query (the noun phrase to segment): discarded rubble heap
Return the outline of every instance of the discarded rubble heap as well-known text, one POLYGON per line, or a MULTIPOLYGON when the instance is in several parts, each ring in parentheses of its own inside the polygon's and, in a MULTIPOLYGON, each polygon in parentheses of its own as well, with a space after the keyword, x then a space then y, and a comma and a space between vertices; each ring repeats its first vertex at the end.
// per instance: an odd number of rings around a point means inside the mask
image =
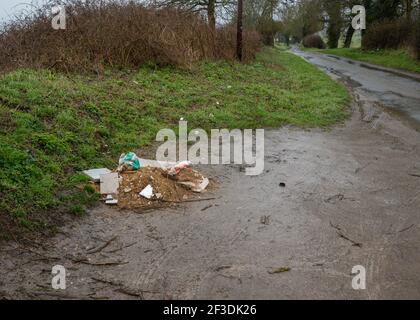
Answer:
POLYGON ((89 176, 93 183, 100 183, 100 192, 106 204, 111 205, 116 205, 120 208, 125 209, 132 209, 151 208, 161 206, 164 204, 178 203, 192 198, 194 193, 200 193, 204 191, 209 184, 209 180, 197 171, 190 168, 190 162, 184 161, 177 163, 162 162, 138 158, 134 153, 131 152, 121 155, 118 168, 113 172, 106 168, 86 170, 84 173, 89 176))

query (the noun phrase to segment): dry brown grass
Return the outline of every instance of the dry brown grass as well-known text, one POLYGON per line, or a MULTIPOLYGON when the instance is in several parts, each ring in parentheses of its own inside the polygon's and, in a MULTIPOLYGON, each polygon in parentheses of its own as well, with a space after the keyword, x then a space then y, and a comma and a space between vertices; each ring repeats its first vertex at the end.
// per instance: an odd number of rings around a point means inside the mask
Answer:
MULTIPOLYGON (((78 0, 69 0, 66 5, 67 23, 67 30, 54 30, 51 25, 51 6, 47 5, 37 10, 30 16, 14 20, 4 27, 0 35, 0 70, 8 70, 21 67, 50 68, 66 72, 81 71, 92 71, 99 72, 106 66, 121 68, 134 68, 144 63, 150 62, 162 65, 168 64, 187 67, 195 61, 203 59, 222 59, 233 60, 235 56, 235 29, 227 27, 212 31, 202 17, 197 14, 173 9, 155 9, 128 2, 116 2, 90 1, 89 6, 78 0)), ((252 59, 260 46, 260 39, 258 33, 251 31, 244 31, 244 53, 245 61, 252 59)))

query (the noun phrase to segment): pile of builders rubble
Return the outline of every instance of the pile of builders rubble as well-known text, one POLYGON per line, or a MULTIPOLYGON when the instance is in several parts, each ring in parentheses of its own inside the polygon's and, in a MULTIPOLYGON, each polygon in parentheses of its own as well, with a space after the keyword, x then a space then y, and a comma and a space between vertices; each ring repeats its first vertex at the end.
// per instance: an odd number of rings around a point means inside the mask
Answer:
POLYGON ((177 163, 164 162, 138 158, 133 152, 121 155, 118 168, 114 171, 104 168, 86 170, 84 173, 90 178, 92 182, 99 185, 99 191, 102 196, 102 200, 109 205, 115 205, 123 209, 131 209, 152 208, 167 203, 178 203, 192 198, 194 193, 201 193, 209 186, 209 179, 200 174, 199 172, 189 167, 191 163, 184 161, 177 163))

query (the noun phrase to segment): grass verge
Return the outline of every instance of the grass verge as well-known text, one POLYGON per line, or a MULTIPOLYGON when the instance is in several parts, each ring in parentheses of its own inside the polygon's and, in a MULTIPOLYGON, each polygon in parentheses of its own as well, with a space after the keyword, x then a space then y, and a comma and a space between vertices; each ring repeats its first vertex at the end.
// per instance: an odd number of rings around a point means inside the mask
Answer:
POLYGON ((381 50, 377 51, 363 50, 359 48, 339 48, 335 49, 303 49, 306 50, 327 54, 331 54, 348 58, 350 59, 362 61, 386 67, 391 68, 399 69, 412 72, 416 72, 420 73, 420 62, 411 57, 407 51, 403 50, 381 50))
POLYGON ((183 70, 171 67, 159 68, 152 65, 143 66, 137 71, 121 71, 109 70, 100 76, 66 75, 43 70, 19 70, 0 76, 0 222, 2 226, 1 234, 5 235, 5 230, 19 229, 40 230, 53 224, 49 217, 67 212, 81 215, 89 204, 96 200, 97 196, 85 177, 80 172, 85 169, 103 166, 114 168, 120 153, 139 148, 153 141, 158 130, 168 127, 175 129, 181 116, 189 121, 189 128, 199 127, 207 130, 211 128, 256 128, 277 127, 287 124, 305 127, 327 126, 343 120, 346 115, 346 105, 349 100, 346 90, 316 68, 298 57, 279 49, 263 49, 254 63, 246 65, 223 62, 201 62, 196 64, 192 70, 183 70))

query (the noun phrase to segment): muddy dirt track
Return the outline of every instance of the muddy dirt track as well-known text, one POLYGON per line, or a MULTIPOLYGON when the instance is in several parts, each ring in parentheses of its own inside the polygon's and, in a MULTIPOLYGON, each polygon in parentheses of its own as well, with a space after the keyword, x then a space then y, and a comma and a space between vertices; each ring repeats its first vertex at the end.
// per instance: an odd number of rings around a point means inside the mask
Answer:
MULTIPOLYGON (((318 129, 306 130, 286 127, 278 130, 267 130, 265 136, 265 172, 257 177, 246 176, 240 166, 208 166, 199 168, 217 181, 218 188, 202 197, 216 197, 212 200, 186 203, 174 208, 163 209, 140 214, 99 205, 86 216, 69 224, 55 237, 29 247, 11 243, 2 246, 0 254, 0 298, 73 299, 269 299, 351 299, 420 298, 420 139, 420 135, 404 118, 394 115, 363 92, 353 88, 357 102, 353 104, 352 117, 344 124, 327 131, 318 129), (67 268, 67 291, 51 290, 51 267, 57 263, 67 268), (351 270, 354 265, 363 265, 367 272, 367 289, 356 291, 351 288, 351 270), (278 273, 272 271, 287 266, 289 271, 278 273)), ((352 85, 347 77, 343 77, 347 84, 352 85)))

